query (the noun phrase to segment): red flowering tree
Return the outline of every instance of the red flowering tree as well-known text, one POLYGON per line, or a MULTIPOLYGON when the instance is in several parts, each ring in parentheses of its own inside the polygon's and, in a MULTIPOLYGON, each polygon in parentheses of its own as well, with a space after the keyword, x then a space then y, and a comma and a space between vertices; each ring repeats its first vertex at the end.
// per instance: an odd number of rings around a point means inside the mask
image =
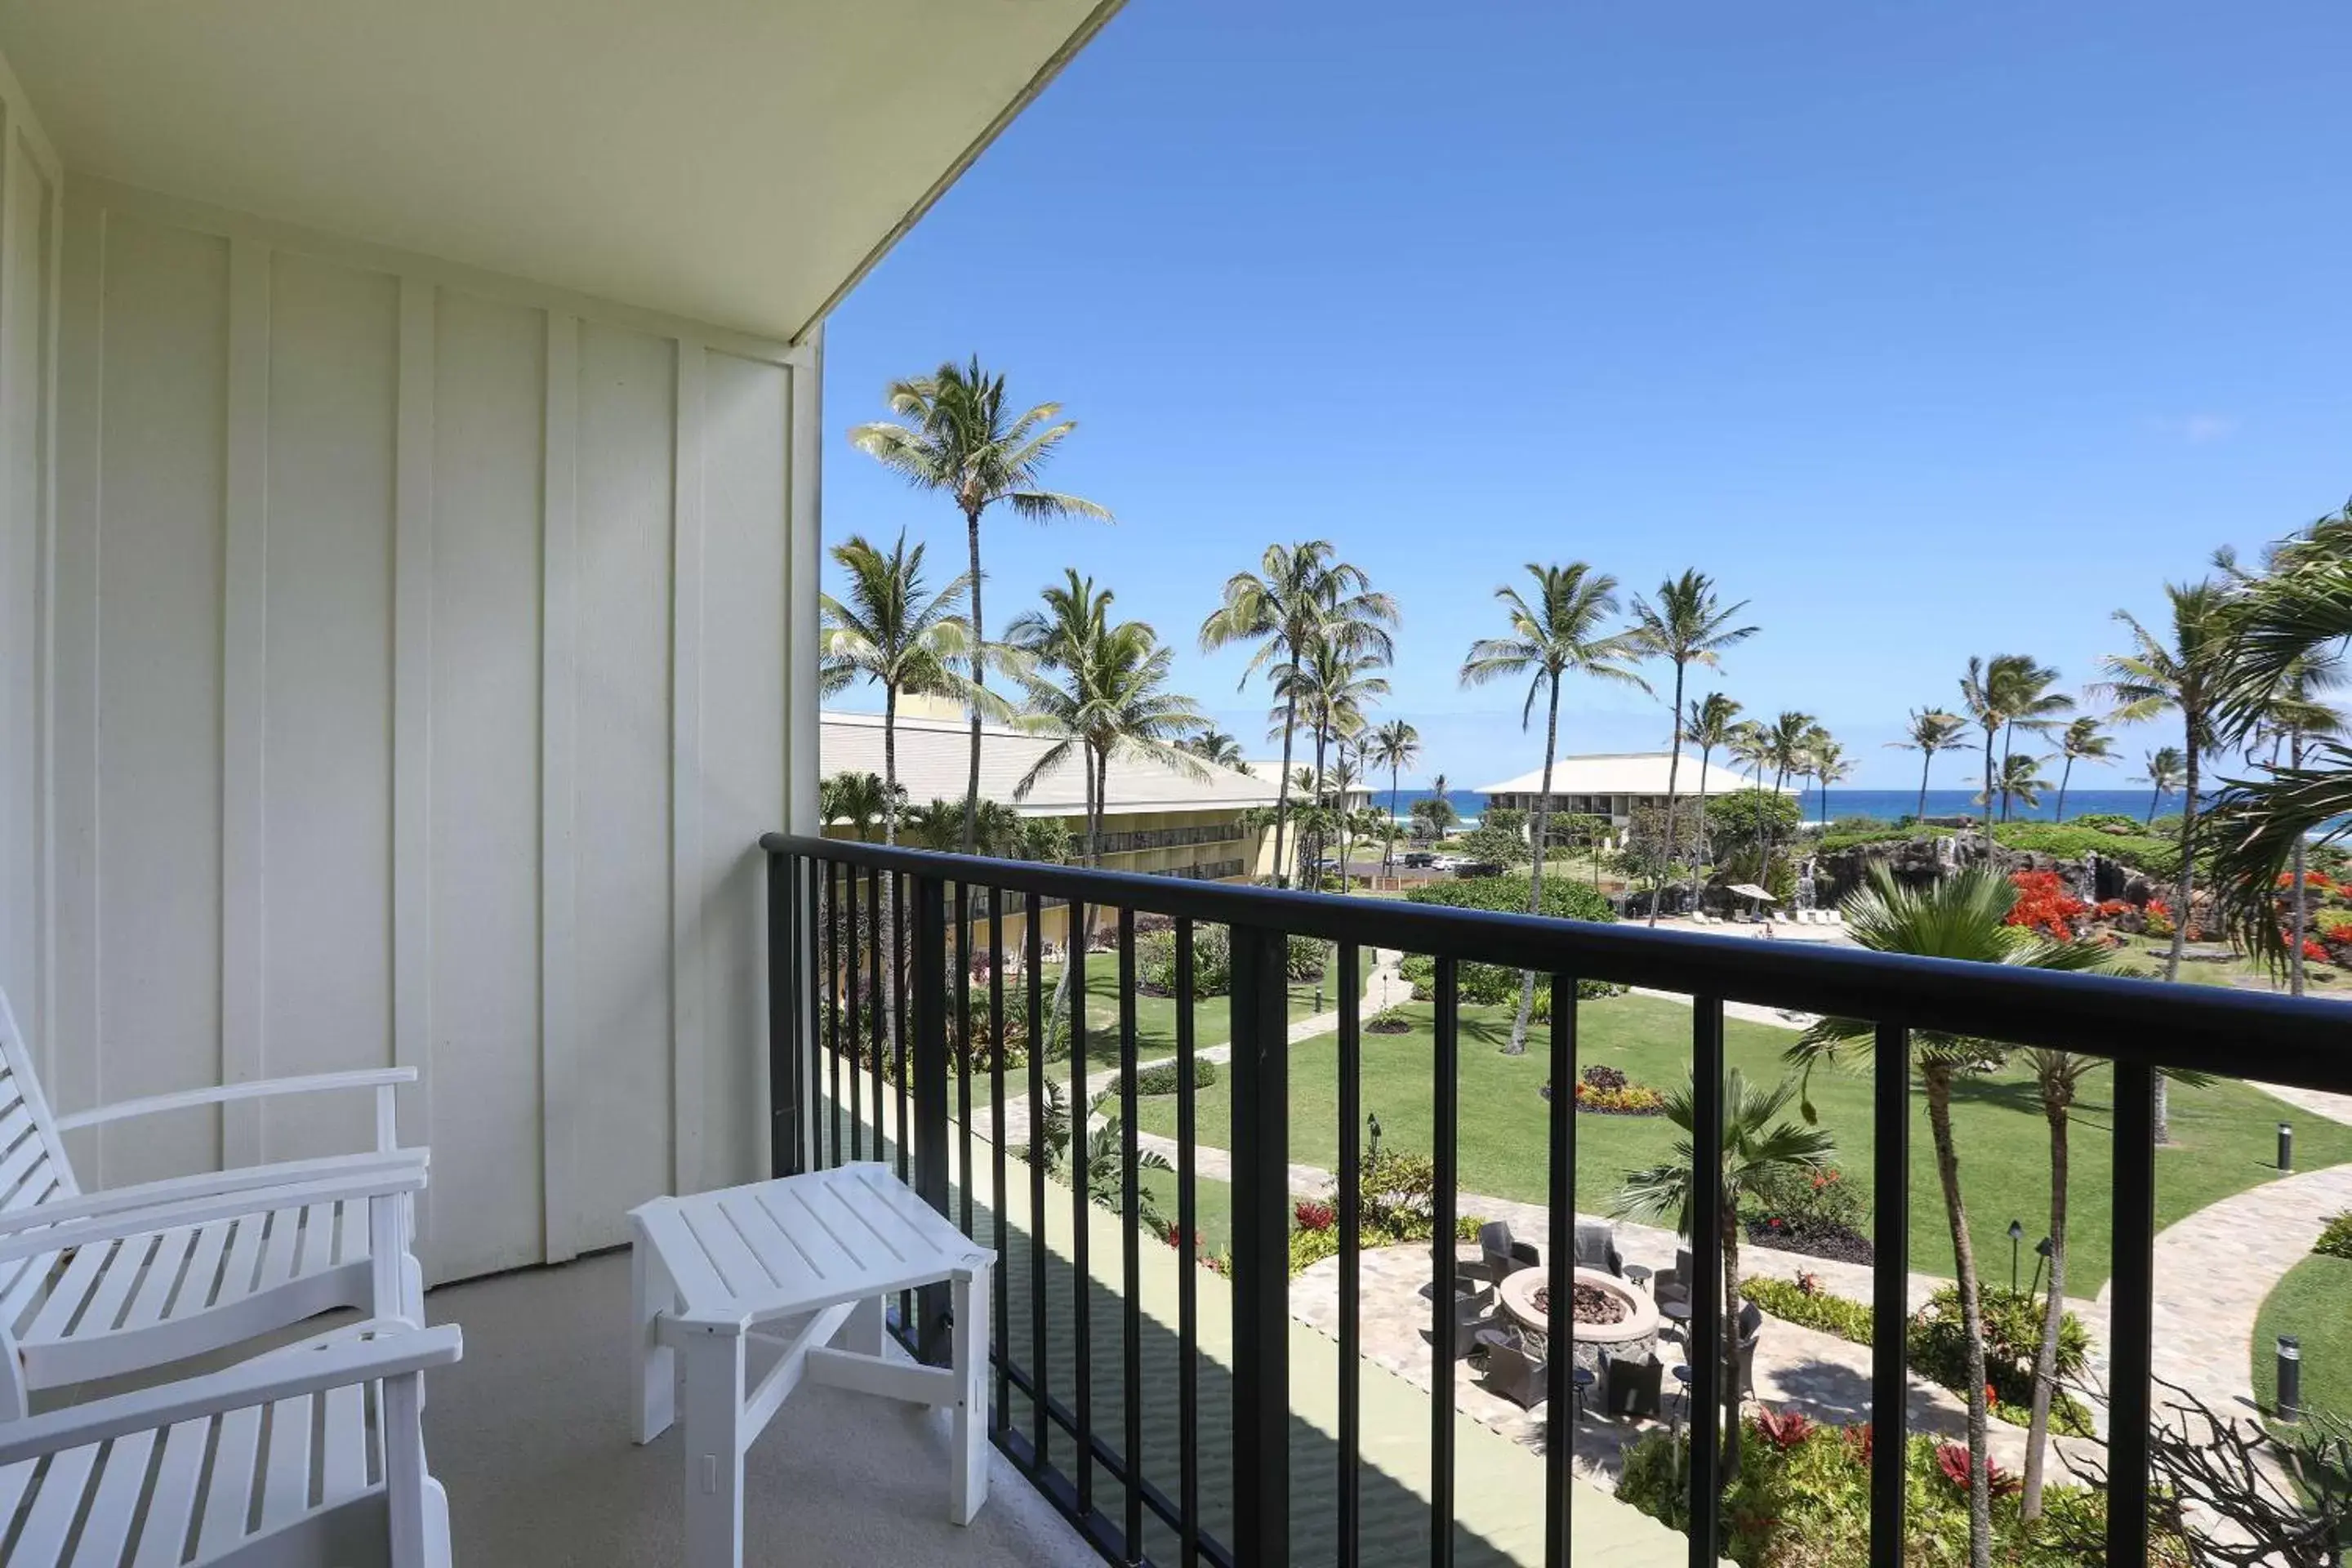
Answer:
POLYGON ((2073 939, 2075 922, 2090 911, 2090 906, 2073 894, 2058 873, 2050 871, 2022 871, 2012 874, 2010 880, 2018 892, 2016 900, 2006 918, 2005 924, 2038 930, 2062 942, 2073 939))

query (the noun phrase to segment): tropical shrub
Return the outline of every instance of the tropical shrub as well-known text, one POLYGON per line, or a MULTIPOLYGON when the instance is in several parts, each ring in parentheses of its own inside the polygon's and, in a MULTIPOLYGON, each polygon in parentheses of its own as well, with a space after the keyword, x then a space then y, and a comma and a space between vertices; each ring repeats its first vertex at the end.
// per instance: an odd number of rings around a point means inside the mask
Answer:
MULTIPOLYGON (((1738 1474, 1727 1482, 1723 1505, 1724 1554, 1742 1568, 1846 1568, 1870 1560, 1869 1474, 1875 1457, 1868 1426, 1818 1425, 1796 1416, 1766 1415, 1750 1418, 1738 1474)), ((2104 1531, 2105 1497, 2087 1488, 2055 1481, 2044 1489, 2042 1515, 2023 1520, 2012 1478, 1998 1477, 1993 1505, 1994 1560, 2005 1568, 2073 1568, 2104 1531)), ((1935 1438, 1922 1436, 1906 1445, 1905 1562, 1946 1568, 1966 1562, 1968 1532, 1967 1452, 1961 1447, 1956 1478, 1935 1438)), ((1688 1435, 1657 1428, 1625 1450, 1617 1498, 1677 1531, 1687 1532, 1688 1435)), ((2190 1560, 2179 1535, 2160 1526, 2149 1547, 2148 1568, 2184 1568, 2190 1560)))
MULTIPOLYGON (((1527 913, 1529 898, 1529 879, 1524 876, 1495 876, 1432 882, 1412 889, 1404 895, 1408 902, 1512 913, 1527 913)), ((1548 878, 1544 883, 1541 913, 1549 917, 1607 922, 1616 918, 1607 900, 1586 884, 1564 878, 1548 878)))
MULTIPOLYGON (((1178 1063, 1170 1061, 1144 1068, 1136 1078, 1136 1092, 1143 1097, 1174 1094, 1180 1086, 1181 1074, 1178 1063)), ((1213 1086, 1219 1079, 1216 1063, 1203 1057, 1195 1057, 1193 1063, 1192 1082, 1197 1089, 1213 1086)))
POLYGON ((1597 1088, 1588 1082, 1579 1081, 1574 1088, 1574 1107, 1580 1111, 1611 1115, 1652 1116, 1664 1114, 1666 1098, 1656 1089, 1631 1083, 1613 1088, 1597 1088))
POLYGON ((1298 1228, 1306 1230, 1323 1230, 1331 1228, 1336 1222, 1336 1207, 1331 1204, 1313 1199, 1301 1199, 1294 1205, 1294 1218, 1298 1228))
POLYGON ((1742 1213, 1747 1237, 1757 1245, 1855 1262, 1870 1262, 1875 1255, 1864 1226, 1868 1219, 1868 1203, 1836 1166, 1815 1170, 1768 1168, 1748 1185, 1742 1213))
POLYGON ((1586 1068, 1581 1075, 1582 1081, 1595 1089, 1606 1090, 1625 1089, 1632 1081, 1622 1069, 1604 1064, 1593 1064, 1586 1068))
POLYGON ((2315 1253, 2352 1260, 2352 1210, 2329 1216, 2313 1249, 2315 1253))
POLYGON ((1758 1275, 1749 1277, 1741 1286, 1744 1297, 1761 1310, 1791 1324, 1824 1332, 1860 1345, 1873 1342, 1873 1310, 1870 1305, 1817 1289, 1808 1290, 1801 1283, 1758 1275))
POLYGON ((1392 1005, 1381 1010, 1364 1022, 1363 1027, 1367 1032, 1381 1034, 1399 1034, 1410 1032, 1412 1026, 1412 1020, 1401 1006, 1392 1005))
MULTIPOLYGON (((2038 1352, 2043 1320, 2042 1303, 2034 1294, 1987 1287, 1981 1293, 1986 1374, 1998 1416, 2017 1425, 2027 1425, 2033 1394, 2033 1363, 2038 1352)), ((1941 1288, 1913 1319, 1906 1335, 1912 1370, 1957 1393, 1966 1390, 1968 1351, 1956 1285, 1941 1288)), ((2062 1384, 2078 1377, 2087 1360, 2088 1336, 2078 1318, 2069 1311, 2062 1319, 2055 1368, 2062 1384)), ((2053 1429, 2073 1435, 2088 1435, 2092 1430, 2087 1412, 2062 1389, 2053 1395, 2053 1429)))
MULTIPOLYGON (((1192 935, 1193 986, 1196 998, 1227 995, 1231 987, 1231 944, 1229 930, 1222 925, 1195 925, 1192 935)), ((1137 942, 1137 971, 1139 989, 1150 995, 1173 996, 1177 990, 1176 941, 1172 930, 1139 933, 1137 942)))
POLYGON ((2145 830, 2141 820, 2126 815, 2110 813, 2088 813, 2071 817, 2064 826, 2112 834, 2145 836, 2145 830))
POLYGON ((2157 833, 2120 834, 2084 826, 2079 819, 2063 824, 2032 821, 2000 824, 1992 830, 1997 842, 2011 849, 2049 855, 2060 859, 2079 860, 2092 854, 2122 861, 2159 879, 2177 878, 2179 866, 2177 818, 2169 838, 2157 833))
POLYGON ((2011 874, 2010 880, 2018 895, 2003 922, 2007 925, 2029 928, 2061 941, 2071 940, 2074 933, 2074 923, 2089 911, 2090 906, 2074 895, 2063 878, 2055 871, 2022 871, 2011 874))
MULTIPOLYGON (((1517 1005, 1524 972, 1491 963, 1458 963, 1455 967, 1457 998, 1465 1005, 1485 1006, 1517 1005)), ((1419 1001, 1433 1000, 1436 961, 1428 955, 1408 954, 1399 963, 1400 974, 1411 984, 1412 999, 1419 1001)), ((1550 984, 1549 976, 1538 975, 1533 1016, 1540 1021, 1550 1017, 1550 984)), ((1625 987, 1598 981, 1580 981, 1578 996, 1591 999, 1621 994, 1625 987)))
POLYGON ((1286 970, 1287 979, 1293 982, 1313 981, 1324 975, 1327 957, 1327 944, 1318 939, 1292 933, 1287 938, 1286 970))

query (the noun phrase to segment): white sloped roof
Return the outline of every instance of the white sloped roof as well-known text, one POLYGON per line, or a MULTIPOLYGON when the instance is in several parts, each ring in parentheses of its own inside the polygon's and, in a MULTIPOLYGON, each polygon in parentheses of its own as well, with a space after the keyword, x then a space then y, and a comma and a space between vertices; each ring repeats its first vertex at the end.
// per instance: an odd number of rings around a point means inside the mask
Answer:
MULTIPOLYGON (((1148 757, 1128 754, 1115 757, 1108 767, 1106 812, 1112 816, 1166 811, 1231 809, 1276 804, 1273 783, 1203 762, 1204 777, 1194 778, 1148 757)), ((982 730, 981 791, 982 797, 1010 805, 1025 816, 1077 815, 1084 810, 1085 780, 1076 751, 1043 774, 1025 800, 1013 799, 1015 785, 1056 742, 1049 738, 990 725, 982 730)), ((911 802, 962 799, 969 773, 969 729, 964 721, 900 716, 896 724, 897 773, 911 802)), ((884 773, 884 721, 879 714, 828 711, 821 715, 820 776, 846 773, 884 773)))
MULTIPOLYGON (((1672 752, 1664 752, 1562 756, 1554 762, 1551 795, 1664 795, 1667 792, 1672 752)), ((1706 795, 1729 795, 1753 787, 1746 774, 1717 757, 1706 766, 1706 795)), ((1473 793, 1487 795, 1534 795, 1543 788, 1540 768, 1505 781, 1476 786, 1473 793)), ((1684 754, 1676 784, 1678 794, 1698 794, 1701 766, 1698 757, 1684 754)), ((1783 785, 1780 794, 1798 793, 1783 785)))

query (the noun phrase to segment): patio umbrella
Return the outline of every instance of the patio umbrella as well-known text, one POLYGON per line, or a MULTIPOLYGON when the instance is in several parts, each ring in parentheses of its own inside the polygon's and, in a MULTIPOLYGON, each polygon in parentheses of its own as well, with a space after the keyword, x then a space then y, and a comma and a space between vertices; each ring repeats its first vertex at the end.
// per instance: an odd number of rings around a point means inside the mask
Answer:
POLYGON ((1766 889, 1754 884, 1739 884, 1729 887, 1727 890, 1735 895, 1749 899, 1760 904, 1777 903, 1779 900, 1766 889))

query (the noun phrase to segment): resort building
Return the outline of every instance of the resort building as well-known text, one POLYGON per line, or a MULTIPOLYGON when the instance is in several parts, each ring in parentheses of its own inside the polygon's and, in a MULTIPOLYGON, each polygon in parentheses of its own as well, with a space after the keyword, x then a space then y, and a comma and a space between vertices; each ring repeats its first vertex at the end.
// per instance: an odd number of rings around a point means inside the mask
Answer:
MULTIPOLYGON (((1276 804, 1272 780, 1203 763, 1204 779, 1132 753, 1114 758, 1108 768, 1102 858, 1103 868, 1212 880, 1243 880, 1274 872, 1272 832, 1251 825, 1246 813, 1276 804)), ((984 799, 1003 804, 1025 817, 1056 818, 1069 829, 1075 851, 1086 830, 1084 773, 1076 751, 1044 773, 1024 799, 1014 796, 1020 782, 1056 743, 1050 738, 990 725, 982 730, 981 793, 984 799)), ((897 774, 910 804, 962 799, 969 775, 969 722, 954 705, 905 698, 896 724, 897 774)), ((879 714, 826 710, 820 718, 820 773, 883 773, 884 731, 879 714)), ((826 824, 828 836, 851 837, 845 825, 826 824)))
MULTIPOLYGON (((1617 830, 1628 827, 1637 808, 1664 806, 1667 797, 1673 753, 1660 752, 1561 756, 1553 764, 1549 800, 1550 811, 1602 816, 1617 830)), ((1542 771, 1538 769, 1501 782, 1479 786, 1475 793, 1486 795, 1488 807, 1534 811, 1543 786, 1542 771)), ((1712 759, 1705 771, 1704 794, 1711 797, 1738 793, 1757 786, 1735 767, 1712 759)), ((1701 794, 1702 767, 1698 757, 1684 754, 1675 784, 1677 796, 1689 799, 1701 794)), ((1792 795, 1798 792, 1783 785, 1778 793, 1792 795)))

